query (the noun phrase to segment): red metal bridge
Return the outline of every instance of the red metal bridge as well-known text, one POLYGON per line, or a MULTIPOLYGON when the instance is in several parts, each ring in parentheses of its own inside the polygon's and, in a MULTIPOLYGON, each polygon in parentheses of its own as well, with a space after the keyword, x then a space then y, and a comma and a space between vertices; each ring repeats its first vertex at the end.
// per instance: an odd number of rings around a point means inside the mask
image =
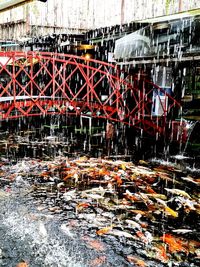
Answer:
POLYGON ((103 62, 73 55, 44 52, 0 52, 0 120, 8 120, 22 117, 37 116, 44 116, 50 114, 82 115, 95 117, 126 124, 136 127, 151 134, 164 134, 169 125, 168 118, 172 115, 174 108, 180 108, 179 104, 175 99, 153 83, 138 75, 135 77, 129 75, 125 76, 119 70, 118 66, 103 62))

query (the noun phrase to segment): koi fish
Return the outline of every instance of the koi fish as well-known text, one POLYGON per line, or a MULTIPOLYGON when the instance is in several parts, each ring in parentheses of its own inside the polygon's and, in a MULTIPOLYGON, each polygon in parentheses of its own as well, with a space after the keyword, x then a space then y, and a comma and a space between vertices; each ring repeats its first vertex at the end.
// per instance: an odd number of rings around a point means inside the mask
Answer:
POLYGON ((129 210, 133 213, 138 214, 142 216, 146 216, 148 213, 148 211, 136 210, 137 209, 133 210, 129 210))
POLYGON ((126 169, 126 165, 125 164, 121 164, 121 169, 125 171, 126 169))
POLYGON ((38 231, 40 235, 44 238, 47 237, 48 234, 44 224, 41 220, 39 223, 39 226, 38 231))
POLYGON ((99 193, 103 196, 105 194, 106 190, 107 189, 105 189, 101 186, 97 187, 96 187, 89 189, 86 190, 82 192, 85 193, 87 194, 88 193, 99 193))
POLYGON ((103 168, 99 170, 99 175, 103 176, 107 175, 108 177, 110 175, 110 171, 105 168, 103 168))
POLYGON ((178 217, 178 212, 175 211, 167 206, 165 206, 165 212, 172 216, 176 218, 178 217))
POLYGON ((127 259, 129 262, 134 264, 134 266, 141 267, 146 267, 147 266, 145 262, 141 259, 137 257, 132 255, 128 255, 127 258, 127 259))
POLYGON ((166 247, 162 245, 157 245, 159 246, 155 247, 156 253, 156 259, 160 260, 161 262, 166 263, 168 262, 169 258, 167 255, 166 251, 166 247))
POLYGON ((75 235, 71 232, 69 227, 68 227, 64 224, 62 224, 60 228, 61 228, 62 232, 66 234, 68 237, 73 238, 74 236, 75 235))
POLYGON ((49 177, 52 173, 47 171, 42 173, 38 176, 43 177, 49 177))
POLYGON ((89 266, 91 267, 95 267, 102 266, 102 264, 104 264, 106 260, 106 256, 101 256, 96 258, 92 260, 91 259, 89 266))
POLYGON ((87 208, 91 205, 88 203, 79 203, 76 207, 77 210, 81 210, 85 208, 87 208))
POLYGON ((123 183, 121 178, 119 177, 121 176, 116 175, 113 177, 116 181, 118 186, 121 186, 122 184, 123 183))
POLYGON ((196 184, 199 184, 199 182, 191 177, 189 176, 185 177, 181 177, 182 180, 196 184))
POLYGON ((153 194, 146 194, 147 196, 153 198, 157 199, 158 198, 164 200, 166 200, 168 198, 163 194, 151 193, 153 194))
POLYGON ((108 233, 112 230, 113 226, 108 226, 110 227, 107 227, 100 229, 97 231, 96 232, 97 235, 101 235, 100 236, 108 233))
MULTIPOLYGON (((178 182, 176 181, 174 181, 167 173, 159 171, 157 171, 157 175, 160 179, 171 182, 176 183, 178 182)), ((155 171, 157 170, 155 169, 154 169, 155 171)))
POLYGON ((137 231, 136 234, 141 240, 143 242, 146 244, 148 243, 148 238, 141 232, 143 231, 137 231))
POLYGON ((139 160, 139 164, 144 165, 148 165, 150 163, 148 162, 143 160, 139 160))
POLYGON ((158 203, 159 202, 164 208, 165 212, 172 216, 177 218, 178 216, 178 212, 175 211, 166 205, 168 204, 164 203, 166 202, 160 199, 156 199, 158 203))
POLYGON ((96 200, 104 199, 104 197, 98 194, 87 194, 83 192, 82 195, 83 197, 90 198, 96 200))
POLYGON ((176 230, 172 230, 172 232, 180 234, 184 234, 189 233, 194 231, 190 229, 174 229, 176 230))
POLYGON ((178 252, 183 252, 188 253, 188 249, 185 247, 184 246, 184 241, 180 240, 182 239, 177 238, 174 236, 170 234, 164 234, 162 238, 161 236, 161 240, 168 245, 168 248, 171 253, 178 252))
POLYGON ((125 220, 125 222, 129 225, 130 225, 135 228, 140 229, 141 229, 141 225, 138 223, 132 220, 127 220, 129 219, 125 220))
POLYGON ((184 208, 190 210, 188 211, 195 210, 196 210, 197 207, 198 209, 198 205, 196 201, 188 199, 189 198, 179 197, 181 196, 175 198, 175 200, 179 202, 184 208))
POLYGON ((17 264, 16 267, 28 267, 29 265, 25 262, 21 262, 17 264))
POLYGON ((126 192, 124 194, 126 198, 134 202, 135 201, 140 201, 140 199, 133 194, 128 190, 126 190, 126 192))
POLYGON ((128 238, 134 238, 134 236, 127 232, 118 230, 113 230, 109 233, 116 236, 123 237, 121 236, 128 238))
POLYGON ((105 247, 103 243, 97 240, 92 239, 88 238, 85 239, 87 246, 97 251, 104 251, 105 249, 105 247))
POLYGON ((182 190, 178 189, 174 189, 164 188, 166 191, 171 193, 174 194, 178 195, 191 199, 190 195, 186 192, 182 190))
POLYGON ((150 187, 152 186, 147 185, 146 190, 147 193, 150 194, 158 194, 150 187))
POLYGON ((76 190, 70 190, 72 191, 65 192, 63 195, 63 197, 65 201, 69 201, 75 198, 76 198, 76 190))

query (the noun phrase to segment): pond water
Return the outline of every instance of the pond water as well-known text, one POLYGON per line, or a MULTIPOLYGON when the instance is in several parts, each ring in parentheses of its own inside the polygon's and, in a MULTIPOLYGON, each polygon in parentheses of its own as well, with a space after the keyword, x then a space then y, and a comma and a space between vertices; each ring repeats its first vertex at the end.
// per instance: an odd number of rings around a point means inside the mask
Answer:
MULTIPOLYGON (((193 165, 190 157, 173 156, 167 160, 156 158, 152 158, 147 161, 142 160, 132 163, 126 155, 94 158, 71 154, 64 153, 66 149, 60 149, 59 153, 53 156, 53 151, 57 151, 57 146, 53 137, 48 143, 38 142, 37 146, 43 151, 51 151, 52 155, 43 153, 43 157, 16 157, 19 146, 17 142, 7 146, 9 153, 1 156, 0 167, 0 208, 1 212, 0 221, 0 266, 16 267, 19 262, 26 262, 28 266, 36 267, 49 266, 67 267, 76 266, 184 266, 197 267, 200 263, 200 250, 199 223, 200 205, 199 200, 200 170, 193 165), (52 150, 45 148, 45 145, 52 146, 52 150)), ((28 145, 24 143, 24 147, 28 145)))

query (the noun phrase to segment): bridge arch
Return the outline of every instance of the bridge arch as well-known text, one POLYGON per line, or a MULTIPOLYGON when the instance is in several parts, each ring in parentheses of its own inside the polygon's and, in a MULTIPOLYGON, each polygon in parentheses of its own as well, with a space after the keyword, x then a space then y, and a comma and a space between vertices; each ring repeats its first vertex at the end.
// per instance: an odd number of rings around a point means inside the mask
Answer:
POLYGON ((39 116, 44 116, 50 114, 61 114, 92 117, 106 119, 111 121, 120 122, 141 129, 150 134, 164 134, 168 123, 168 119, 173 109, 181 107, 173 97, 144 77, 132 76, 123 77, 120 72, 117 66, 101 61, 71 55, 47 52, 4 52, 0 51, 0 120, 8 120, 22 117, 39 116), (155 112, 155 104, 160 111, 155 112))

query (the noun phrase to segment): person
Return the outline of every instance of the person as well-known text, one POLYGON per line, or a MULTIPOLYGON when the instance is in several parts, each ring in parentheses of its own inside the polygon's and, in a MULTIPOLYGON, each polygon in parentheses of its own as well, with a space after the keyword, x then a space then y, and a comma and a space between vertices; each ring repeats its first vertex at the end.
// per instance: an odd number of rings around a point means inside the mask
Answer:
POLYGON ((107 155, 110 156, 111 150, 113 144, 114 134, 114 125, 112 123, 108 122, 106 126, 106 141, 107 155))

